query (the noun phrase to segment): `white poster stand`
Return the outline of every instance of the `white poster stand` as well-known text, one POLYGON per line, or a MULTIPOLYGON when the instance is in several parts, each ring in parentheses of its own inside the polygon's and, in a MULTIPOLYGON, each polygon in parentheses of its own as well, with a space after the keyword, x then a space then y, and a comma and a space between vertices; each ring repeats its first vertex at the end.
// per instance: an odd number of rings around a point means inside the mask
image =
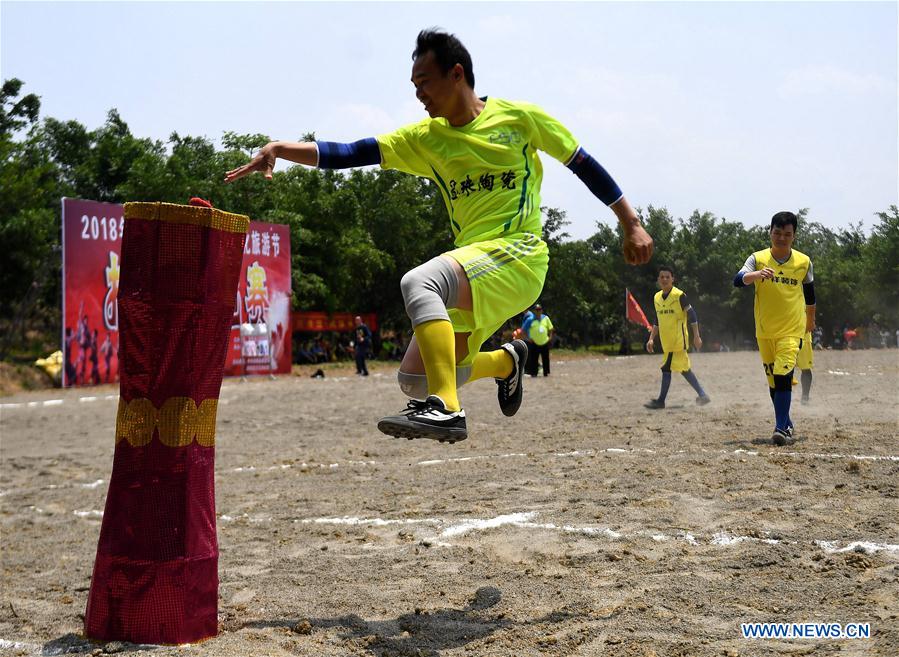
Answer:
POLYGON ((246 381, 248 376, 261 375, 267 371, 269 378, 273 380, 276 378, 273 373, 276 367, 272 351, 272 337, 271 330, 268 324, 264 322, 254 324, 250 323, 244 323, 240 325, 240 337, 241 357, 243 368, 243 373, 241 377, 241 382, 246 381), (254 366, 254 371, 252 375, 248 373, 248 366, 251 362, 254 366), (264 365, 261 372, 259 365, 264 365))

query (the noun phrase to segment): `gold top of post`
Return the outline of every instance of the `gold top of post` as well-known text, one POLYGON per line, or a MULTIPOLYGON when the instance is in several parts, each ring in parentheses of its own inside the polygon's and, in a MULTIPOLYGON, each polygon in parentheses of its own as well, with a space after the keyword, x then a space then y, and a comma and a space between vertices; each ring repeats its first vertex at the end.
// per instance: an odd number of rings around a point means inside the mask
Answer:
POLYGON ((233 233, 246 234, 250 220, 248 216, 226 212, 215 208, 157 202, 130 202, 124 204, 124 218, 129 219, 141 219, 151 221, 160 221, 179 224, 187 224, 200 226, 233 233))

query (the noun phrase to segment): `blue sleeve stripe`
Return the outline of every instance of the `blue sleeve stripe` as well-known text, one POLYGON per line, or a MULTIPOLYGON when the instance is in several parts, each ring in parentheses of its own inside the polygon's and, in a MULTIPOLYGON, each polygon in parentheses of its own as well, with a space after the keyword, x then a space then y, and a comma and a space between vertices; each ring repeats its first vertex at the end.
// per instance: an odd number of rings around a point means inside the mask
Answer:
POLYGON ((698 324, 698 317, 695 309, 691 306, 687 313, 690 324, 698 324))
POLYGON ((611 205, 620 200, 623 195, 622 191, 607 171, 581 147, 577 151, 567 166, 588 188, 598 198, 607 205, 611 205))
POLYGON ((363 166, 380 164, 381 160, 380 150, 375 138, 367 138, 350 143, 342 143, 323 141, 316 141, 319 153, 318 167, 322 169, 339 169, 363 166))
POLYGON ((745 272, 741 271, 734 276, 733 283, 734 287, 745 287, 746 285, 743 280, 745 272))

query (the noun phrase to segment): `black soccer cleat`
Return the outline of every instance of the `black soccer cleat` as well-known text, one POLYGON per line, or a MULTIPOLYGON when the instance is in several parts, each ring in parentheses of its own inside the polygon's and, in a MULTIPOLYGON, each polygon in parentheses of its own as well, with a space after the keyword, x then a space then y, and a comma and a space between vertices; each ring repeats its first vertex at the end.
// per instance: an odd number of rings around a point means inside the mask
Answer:
POLYGON ((652 399, 643 405, 649 409, 665 409, 665 402, 661 401, 658 399, 652 399))
POLYGON ((774 445, 779 446, 790 445, 794 443, 795 439, 793 435, 793 428, 790 427, 784 430, 775 429, 772 436, 772 441, 774 445))
POLYGON ((524 369, 528 356, 528 345, 522 340, 518 339, 509 343, 503 344, 501 348, 507 351, 513 359, 513 369, 510 375, 504 379, 495 379, 498 387, 497 396, 500 408, 503 414, 510 417, 515 415, 521 406, 523 395, 523 379, 524 369))
POLYGON ((378 428, 381 432, 395 437, 411 439, 425 438, 445 442, 453 443, 467 439, 466 420, 464 410, 450 412, 441 398, 431 394, 426 400, 410 400, 405 411, 399 415, 383 417, 378 423, 378 428))

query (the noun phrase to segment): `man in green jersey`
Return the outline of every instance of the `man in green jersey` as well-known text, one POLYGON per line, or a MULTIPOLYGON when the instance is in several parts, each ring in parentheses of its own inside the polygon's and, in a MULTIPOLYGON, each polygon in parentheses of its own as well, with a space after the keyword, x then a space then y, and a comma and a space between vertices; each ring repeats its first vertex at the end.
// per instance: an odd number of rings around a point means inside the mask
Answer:
POLYGON ((228 182, 257 171, 270 178, 277 158, 320 168, 343 168, 376 164, 427 178, 437 185, 445 203, 456 248, 404 274, 400 289, 415 333, 398 372, 400 387, 412 399, 404 413, 380 419, 378 429, 393 436, 455 442, 468 437, 465 417, 456 389, 466 382, 490 376, 497 381, 499 406, 506 416, 515 415, 522 401, 522 375, 527 358, 527 345, 518 339, 492 352, 479 352, 481 345, 509 318, 521 313, 539 297, 547 271, 548 250, 541 238, 540 188, 543 168, 536 151, 541 150, 568 166, 616 214, 624 234, 623 250, 627 263, 642 264, 651 258, 653 243, 630 204, 610 176, 581 146, 563 125, 535 105, 476 95, 471 56, 456 36, 432 29, 419 33, 414 51, 411 80, 429 118, 384 135, 347 144, 321 141, 298 143, 275 141, 266 145, 249 163, 225 174, 228 182))
POLYGON ((526 371, 531 377, 536 377, 538 369, 538 358, 542 363, 544 377, 550 375, 550 353, 551 344, 554 333, 554 326, 549 316, 543 313, 542 305, 536 304, 534 308, 532 317, 527 330, 529 356, 526 371))

